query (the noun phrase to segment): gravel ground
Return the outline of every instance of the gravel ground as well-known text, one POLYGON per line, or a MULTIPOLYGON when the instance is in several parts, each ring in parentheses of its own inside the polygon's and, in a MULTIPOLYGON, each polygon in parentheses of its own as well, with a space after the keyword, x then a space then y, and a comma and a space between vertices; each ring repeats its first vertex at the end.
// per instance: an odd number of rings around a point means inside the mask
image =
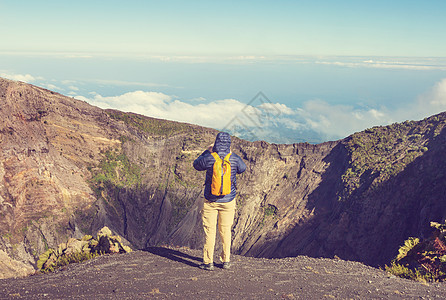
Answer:
POLYGON ((356 262, 328 259, 317 259, 302 256, 282 259, 264 259, 239 256, 232 256, 233 265, 230 270, 223 270, 218 263, 214 271, 207 271, 196 268, 201 262, 201 252, 197 250, 156 247, 146 251, 136 251, 128 254, 103 256, 80 264, 74 264, 51 274, 39 274, 24 278, 0 280, 0 299, 145 299, 149 298, 164 299, 446 299, 446 283, 437 283, 425 284, 394 277, 380 270, 356 262))

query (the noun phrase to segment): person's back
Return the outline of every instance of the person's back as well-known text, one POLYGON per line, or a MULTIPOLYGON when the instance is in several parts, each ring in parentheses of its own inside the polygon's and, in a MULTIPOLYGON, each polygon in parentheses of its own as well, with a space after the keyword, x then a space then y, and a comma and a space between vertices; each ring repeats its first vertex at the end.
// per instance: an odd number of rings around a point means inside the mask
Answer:
POLYGON ((235 199, 237 186, 236 179, 236 175, 242 173, 246 170, 246 166, 242 159, 236 154, 230 152, 231 138, 228 133, 221 132, 217 136, 213 147, 210 147, 201 154, 193 163, 194 168, 199 171, 206 171, 204 195, 205 199, 202 212, 203 227, 205 232, 205 243, 203 249, 203 263, 200 268, 208 270, 213 270, 213 255, 214 251, 217 222, 218 220, 218 227, 223 246, 223 249, 220 258, 223 263, 223 268, 229 268, 231 241, 231 229, 234 219, 236 203, 235 199), (231 188, 229 193, 221 195, 216 194, 212 192, 212 186, 213 174, 215 181, 214 165, 218 158, 224 160, 230 153, 229 161, 231 176, 230 175, 231 188), (219 155, 216 160, 215 153, 219 155))
MULTIPOLYGON (((246 170, 246 166, 242 159, 236 154, 232 153, 229 159, 231 166, 231 177, 232 185, 230 194, 222 196, 218 196, 212 195, 211 190, 213 167, 215 160, 211 153, 210 147, 200 155, 193 163, 194 168, 199 171, 206 171, 206 175, 204 195, 205 199, 214 202, 230 202, 235 198, 236 192, 236 174, 242 173, 246 170)), ((217 135, 212 151, 217 153, 222 160, 230 151, 231 139, 229 134, 222 132, 217 135)))

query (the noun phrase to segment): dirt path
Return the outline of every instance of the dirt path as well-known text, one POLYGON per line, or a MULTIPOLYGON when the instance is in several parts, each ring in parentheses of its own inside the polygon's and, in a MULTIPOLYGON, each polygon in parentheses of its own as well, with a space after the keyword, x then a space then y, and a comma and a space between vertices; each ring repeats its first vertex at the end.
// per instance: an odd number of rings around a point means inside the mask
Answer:
POLYGON ((36 275, 25 278, 0 280, 0 299, 143 299, 147 298, 168 299, 444 299, 446 295, 446 283, 423 284, 390 276, 384 272, 355 262, 348 262, 340 260, 318 259, 303 257, 280 259, 262 259, 237 256, 233 256, 233 267, 229 270, 223 270, 218 263, 214 271, 206 271, 196 268, 200 262, 200 250, 153 248, 148 251, 136 251, 128 254, 105 256, 80 264, 69 265, 66 269, 48 275, 36 275))

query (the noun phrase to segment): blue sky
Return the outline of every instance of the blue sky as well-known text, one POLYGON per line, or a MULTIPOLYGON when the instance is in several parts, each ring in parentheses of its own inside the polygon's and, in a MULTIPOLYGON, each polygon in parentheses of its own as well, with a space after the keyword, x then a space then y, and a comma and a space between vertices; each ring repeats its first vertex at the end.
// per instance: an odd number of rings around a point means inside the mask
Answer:
POLYGON ((94 0, 63 1, 4 1, 0 2, 0 25, 8 31, 2 33, 3 50, 22 51, 54 51, 144 53, 167 55, 302 55, 409 56, 443 56, 446 51, 446 42, 444 38, 446 2, 441 0, 415 1, 411 0, 399 1, 206 1, 101 1, 94 0))
POLYGON ((311 141, 316 142, 339 138, 374 125, 383 125, 408 119, 419 119, 446 110, 446 17, 446 1, 183 1, 0 1, 0 76, 36 84, 102 107, 111 107, 158 117, 189 122, 221 129, 227 125, 229 119, 236 119, 257 138, 275 142, 311 141), (268 97, 267 101, 252 101, 259 91, 268 97), (262 128, 252 124, 253 116, 262 116, 262 128), (252 109, 250 118, 243 109, 249 102, 252 109), (215 111, 226 111, 216 118, 215 111), (267 113, 273 107, 278 114, 267 113))

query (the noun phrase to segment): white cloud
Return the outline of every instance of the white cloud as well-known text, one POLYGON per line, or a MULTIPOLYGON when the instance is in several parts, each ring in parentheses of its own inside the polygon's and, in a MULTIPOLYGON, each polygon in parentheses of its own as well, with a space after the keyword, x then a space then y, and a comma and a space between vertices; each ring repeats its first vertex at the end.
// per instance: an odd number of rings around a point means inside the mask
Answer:
POLYGON ((380 123, 386 120, 386 114, 376 109, 370 109, 356 110, 349 106, 331 105, 321 100, 307 101, 302 108, 294 110, 281 103, 263 103, 256 107, 247 105, 235 99, 225 99, 204 103, 190 104, 163 93, 153 92, 136 91, 113 97, 106 97, 96 94, 89 98, 81 97, 77 98, 103 108, 112 108, 124 111, 128 111, 159 118, 190 123, 218 129, 226 128, 232 120, 236 120, 238 126, 253 133, 258 137, 266 139, 279 135, 278 130, 294 130, 300 133, 304 130, 317 132, 328 139, 335 139, 346 136, 352 133, 380 123), (275 113, 270 113, 273 108, 275 113))
POLYGON ((194 98, 189 101, 199 102, 202 102, 208 100, 206 98, 202 97, 196 97, 198 98, 194 98))
POLYGON ((297 114, 305 120, 304 124, 308 124, 310 128, 326 136, 330 139, 345 137, 353 133, 376 125, 387 124, 391 123, 391 119, 385 108, 379 110, 375 108, 354 108, 353 106, 341 105, 333 105, 321 100, 310 100, 303 104, 302 109, 297 111, 297 114))
POLYGON ((289 115, 294 114, 294 111, 290 108, 285 105, 286 104, 276 103, 263 103, 258 106, 258 107, 262 109, 271 114, 276 115, 280 114, 289 115))
POLYGON ((430 104, 434 106, 438 106, 443 109, 445 109, 446 107, 446 78, 444 79, 443 79, 439 82, 435 84, 435 85, 429 93, 430 99, 430 104))
POLYGON ((381 119, 385 117, 385 114, 384 113, 379 111, 375 109, 370 109, 369 111, 370 115, 376 119, 381 119))
POLYGON ((419 96, 415 102, 401 109, 396 112, 400 119, 404 116, 408 116, 408 118, 416 119, 420 119, 441 112, 446 111, 446 77, 435 84, 431 89, 419 96))
POLYGON ((302 108, 295 113, 300 116, 305 120, 303 123, 309 125, 312 129, 325 135, 329 138, 345 137, 355 132, 363 130, 370 127, 390 124, 396 122, 401 122, 407 120, 419 120, 441 112, 446 111, 446 78, 438 82, 428 91, 420 96, 411 103, 394 110, 390 110, 386 107, 374 108, 354 108, 353 106, 337 105, 333 105, 321 100, 313 100, 305 102, 302 108))
POLYGON ((0 73, 0 77, 3 77, 11 80, 20 81, 27 83, 30 83, 36 81, 37 79, 41 79, 42 78, 37 78, 29 74, 14 74, 4 73, 0 73))
POLYGON ((366 68, 389 69, 395 69, 418 70, 446 70, 446 65, 444 61, 440 61, 421 59, 418 61, 405 59, 388 61, 384 60, 375 60, 367 59, 369 60, 351 61, 347 61, 319 60, 314 62, 317 64, 332 65, 344 67, 355 68, 366 68))
POLYGON ((76 81, 72 80, 63 80, 60 82, 64 85, 71 85, 76 83, 76 81))
POLYGON ((303 123, 291 118, 284 118, 280 120, 280 123, 284 125, 285 127, 290 129, 293 130, 300 130, 305 129, 307 128, 306 124, 303 123))
POLYGON ((60 88, 57 86, 53 84, 48 83, 46 84, 40 84, 44 87, 51 90, 58 90, 60 91, 65 89, 60 88))
POLYGON ((222 128, 225 124, 245 107, 245 104, 233 99, 229 99, 219 100, 208 103, 201 103, 194 105, 175 99, 171 96, 162 93, 154 92, 136 91, 113 97, 106 97, 96 94, 89 98, 78 96, 77 98, 103 108, 113 108, 125 111, 129 111, 153 117, 190 123, 215 128, 222 128))
POLYGON ((446 110, 446 78, 433 86, 430 90, 402 108, 393 110, 383 107, 357 107, 346 105, 332 104, 319 99, 307 100, 300 108, 294 109, 280 103, 262 103, 257 106, 251 106, 234 99, 226 99, 207 102, 188 103, 171 96, 157 92, 136 91, 113 97, 105 97, 92 92, 88 98, 80 96, 75 97, 103 108, 112 108, 124 111, 128 111, 159 118, 190 123, 218 129, 228 128, 241 132, 248 132, 257 138, 278 142, 285 142, 301 141, 306 139, 316 142, 326 140, 335 140, 374 126, 385 125, 406 120, 417 120, 446 110))

